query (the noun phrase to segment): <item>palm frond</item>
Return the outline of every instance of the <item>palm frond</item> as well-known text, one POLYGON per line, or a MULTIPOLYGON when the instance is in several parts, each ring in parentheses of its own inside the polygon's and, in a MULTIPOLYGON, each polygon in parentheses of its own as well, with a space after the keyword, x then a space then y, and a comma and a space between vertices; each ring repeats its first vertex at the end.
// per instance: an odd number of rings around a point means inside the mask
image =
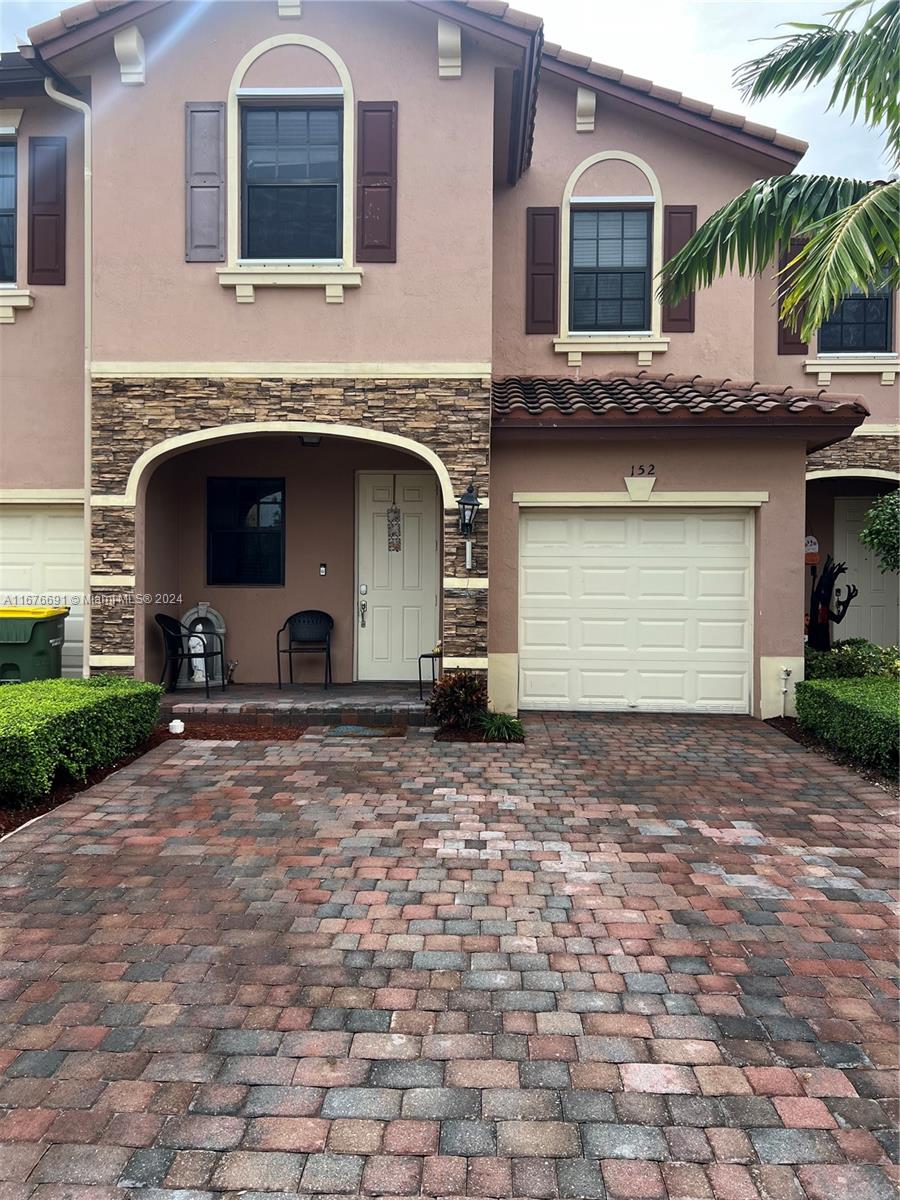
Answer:
POLYGON ((900 207, 900 180, 876 185, 870 192, 845 208, 809 225, 804 232, 808 240, 780 274, 781 316, 789 326, 800 328, 801 336, 808 339, 830 315, 838 304, 854 287, 866 292, 875 287, 900 285, 900 225, 896 219, 900 207))
POLYGON ((734 78, 745 99, 750 101, 800 88, 808 89, 834 74, 834 84, 827 107, 849 112, 870 126, 885 127, 891 154, 897 159, 900 152, 900 0, 887 0, 876 8, 867 0, 853 0, 832 14, 831 24, 790 23, 784 27, 795 32, 778 39, 779 44, 762 56, 744 63, 736 69, 734 78), (868 3, 871 9, 859 29, 849 28, 849 22, 855 12, 868 3))
POLYGON ((736 270, 743 275, 760 273, 777 257, 780 246, 801 235, 818 222, 842 212, 880 185, 871 182, 818 175, 787 175, 756 181, 743 193, 723 206, 706 221, 683 248, 664 267, 660 275, 659 294, 664 303, 673 305, 698 288, 707 286, 726 271, 736 270))

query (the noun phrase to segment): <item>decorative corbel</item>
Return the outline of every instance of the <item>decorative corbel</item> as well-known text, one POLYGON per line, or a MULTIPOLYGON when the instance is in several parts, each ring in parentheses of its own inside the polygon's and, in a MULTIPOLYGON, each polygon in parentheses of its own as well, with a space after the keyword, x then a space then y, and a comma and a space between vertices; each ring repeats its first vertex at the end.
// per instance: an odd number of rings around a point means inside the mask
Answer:
POLYGON ((451 78, 460 77, 462 72, 461 29, 459 25, 453 22, 439 18, 437 27, 438 41, 438 73, 440 78, 451 78))
POLYGON ((576 132, 593 132, 595 128, 596 94, 593 90, 579 86, 577 90, 576 101, 576 132))
POLYGON ((114 51, 120 67, 121 83, 128 85, 141 85, 145 83, 146 58, 143 37, 136 25, 132 25, 117 32, 114 36, 114 51))

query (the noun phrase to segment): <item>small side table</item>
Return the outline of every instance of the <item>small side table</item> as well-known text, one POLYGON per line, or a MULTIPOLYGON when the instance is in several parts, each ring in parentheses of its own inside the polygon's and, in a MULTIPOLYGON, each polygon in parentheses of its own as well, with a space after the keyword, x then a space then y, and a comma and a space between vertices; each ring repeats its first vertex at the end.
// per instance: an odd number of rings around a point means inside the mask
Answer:
POLYGON ((438 676, 438 666, 442 656, 440 651, 434 651, 421 654, 418 658, 418 673, 419 695, 420 700, 424 700, 423 662, 430 661, 431 665, 431 678, 432 686, 436 683, 438 676))

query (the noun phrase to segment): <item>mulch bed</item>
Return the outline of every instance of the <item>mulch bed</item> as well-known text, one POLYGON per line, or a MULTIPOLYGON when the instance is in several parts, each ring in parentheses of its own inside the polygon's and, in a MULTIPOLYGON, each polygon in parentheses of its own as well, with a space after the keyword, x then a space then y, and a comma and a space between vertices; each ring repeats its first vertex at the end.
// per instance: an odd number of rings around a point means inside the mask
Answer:
POLYGON ((306 726, 279 726, 263 727, 221 722, 205 722, 189 725, 184 734, 176 735, 169 733, 165 723, 159 725, 138 749, 111 765, 92 771, 83 782, 69 779, 60 780, 48 795, 30 803, 7 805, 0 796, 0 838, 34 818, 50 811, 103 780, 109 775, 139 758, 157 746, 169 740, 187 740, 293 741, 305 732, 306 726))
POLYGON ((802 728, 796 718, 784 717, 769 718, 766 723, 796 742, 853 772, 868 784, 881 788, 894 799, 900 798, 900 785, 897 778, 886 775, 877 769, 860 765, 844 754, 831 747, 814 735, 802 728))
POLYGON ((447 727, 437 731, 434 735, 434 741, 445 742, 478 743, 490 745, 524 744, 525 738, 513 738, 508 741, 501 741, 487 742, 480 730, 447 727))

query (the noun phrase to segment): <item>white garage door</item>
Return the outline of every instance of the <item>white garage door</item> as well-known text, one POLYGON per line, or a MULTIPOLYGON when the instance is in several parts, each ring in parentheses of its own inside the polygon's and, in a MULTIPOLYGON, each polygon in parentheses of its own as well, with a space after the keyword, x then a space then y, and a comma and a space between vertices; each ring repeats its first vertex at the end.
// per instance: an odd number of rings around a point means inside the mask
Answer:
POLYGON ((521 518, 519 646, 520 662, 520 704, 523 709, 748 712, 750 704, 752 584, 752 521, 746 511, 654 511, 550 509, 527 512, 521 518))
POLYGON ((66 621, 62 671, 67 675, 81 675, 83 648, 83 607, 72 602, 81 599, 84 590, 83 557, 83 512, 80 506, 30 505, 0 505, 0 605, 20 603, 41 604, 47 603, 70 604, 71 612, 66 621))

